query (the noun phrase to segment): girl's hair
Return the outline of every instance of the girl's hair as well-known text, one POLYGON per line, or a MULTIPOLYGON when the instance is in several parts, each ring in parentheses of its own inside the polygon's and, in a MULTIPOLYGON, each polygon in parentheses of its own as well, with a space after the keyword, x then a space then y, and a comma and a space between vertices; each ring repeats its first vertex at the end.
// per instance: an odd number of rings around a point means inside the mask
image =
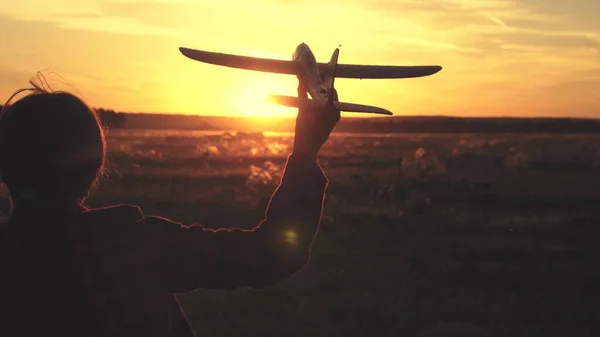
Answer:
POLYGON ((45 81, 40 85, 31 80, 32 88, 21 89, 11 96, 3 109, 0 121, 0 177, 7 186, 13 198, 25 198, 36 197, 56 199, 72 198, 83 199, 90 193, 91 188, 95 186, 99 175, 103 173, 106 154, 106 143, 103 127, 95 111, 75 95, 62 91, 52 91, 45 81), (29 91, 29 94, 11 104, 11 100, 21 93, 29 91))
POLYGON ((94 307, 82 280, 82 261, 76 249, 77 242, 70 229, 77 223, 75 207, 48 207, 46 200, 65 201, 67 206, 86 197, 104 169, 106 146, 103 128, 95 111, 89 108, 82 100, 71 93, 51 90, 42 75, 42 84, 30 81, 33 87, 17 91, 8 101, 2 111, 0 122, 0 176, 10 191, 13 200, 21 199, 13 209, 7 222, 0 226, 0 263, 7 272, 5 277, 0 278, 1 290, 8 300, 0 302, 0 309, 9 308, 6 315, 0 318, 9 331, 15 329, 14 335, 39 335, 35 327, 43 327, 45 333, 54 329, 66 336, 83 335, 96 325, 94 307), (12 99, 22 92, 29 93, 11 104, 12 99), (65 332, 65 326, 74 331, 81 328, 76 335, 65 332))

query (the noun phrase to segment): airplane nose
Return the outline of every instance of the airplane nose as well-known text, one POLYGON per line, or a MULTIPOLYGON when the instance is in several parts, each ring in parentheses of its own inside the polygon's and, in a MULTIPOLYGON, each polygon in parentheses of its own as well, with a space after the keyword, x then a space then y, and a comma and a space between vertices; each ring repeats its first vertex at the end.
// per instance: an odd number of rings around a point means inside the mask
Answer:
POLYGON ((298 45, 296 49, 299 51, 301 51, 305 50, 309 48, 307 44, 303 42, 298 45))
POLYGON ((306 50, 309 49, 308 45, 305 43, 303 42, 299 44, 295 50, 292 56, 292 59, 296 60, 295 59, 306 50))

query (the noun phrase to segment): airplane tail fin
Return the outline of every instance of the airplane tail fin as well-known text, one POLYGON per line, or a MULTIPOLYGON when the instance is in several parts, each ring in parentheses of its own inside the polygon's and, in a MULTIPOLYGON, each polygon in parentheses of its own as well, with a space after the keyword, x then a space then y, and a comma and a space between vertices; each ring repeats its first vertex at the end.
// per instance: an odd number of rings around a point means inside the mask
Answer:
POLYGON ((323 82, 329 96, 328 99, 331 104, 334 97, 333 92, 335 77, 337 66, 339 54, 339 48, 336 48, 333 53, 331 57, 330 61, 327 66, 327 68, 323 75, 323 82))
MULTIPOLYGON (((351 112, 369 113, 389 115, 394 115, 391 111, 381 108, 373 106, 357 104, 353 103, 337 102, 332 102, 340 111, 351 112)), ((270 101, 276 104, 285 106, 298 108, 305 107, 311 104, 320 104, 316 100, 300 98, 291 96, 273 95, 269 97, 270 101)))

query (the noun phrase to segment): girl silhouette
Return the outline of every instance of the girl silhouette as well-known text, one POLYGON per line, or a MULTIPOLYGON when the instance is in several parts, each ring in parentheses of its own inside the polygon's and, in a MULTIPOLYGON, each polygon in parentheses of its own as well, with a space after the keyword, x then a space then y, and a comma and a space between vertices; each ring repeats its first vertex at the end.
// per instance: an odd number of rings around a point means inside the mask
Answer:
MULTIPOLYGON (((144 216, 140 208, 132 205, 118 205, 97 209, 87 208, 84 203, 104 171, 106 147, 104 130, 95 112, 76 96, 68 92, 51 91, 33 82, 27 95, 5 105, 0 123, 0 176, 10 192, 12 214, 0 224, 1 273, 0 282, 3 298, 0 302, 0 335, 9 337, 28 336, 194 336, 193 332, 173 294, 189 292, 198 289, 233 289, 239 287, 263 288, 286 278, 305 266, 309 259, 311 245, 318 230, 327 180, 317 163, 319 150, 340 118, 339 112, 332 108, 300 108, 296 121, 294 148, 288 158, 283 176, 267 207, 264 220, 251 230, 233 229, 207 229, 200 225, 185 225, 162 217, 144 216)), ((299 86, 298 94, 306 98, 306 91, 299 86)))

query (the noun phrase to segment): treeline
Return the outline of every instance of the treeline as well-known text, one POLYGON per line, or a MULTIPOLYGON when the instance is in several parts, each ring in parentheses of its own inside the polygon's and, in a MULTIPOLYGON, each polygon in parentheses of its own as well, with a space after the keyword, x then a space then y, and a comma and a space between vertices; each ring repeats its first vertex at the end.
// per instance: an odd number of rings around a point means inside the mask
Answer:
MULTIPOLYGON (((359 118, 343 117, 336 127, 336 132, 362 133, 555 133, 600 133, 600 119, 541 118, 468 118, 433 116, 417 116, 400 117, 384 118, 359 118)), ((215 130, 233 130, 245 132, 276 131, 293 131, 295 118, 276 118, 260 121, 247 117, 186 116, 159 114, 127 114, 128 122, 128 128, 138 129, 157 129, 161 128, 176 129, 215 130)))
MULTIPOLYGON (((535 133, 557 134, 600 133, 600 119, 548 118, 468 118, 435 116, 403 117, 399 116, 386 118, 343 118, 336 127, 336 132, 369 133, 535 133)), ((247 132, 270 131, 294 131, 294 118, 279 119, 276 118, 254 124, 255 119, 247 117, 189 116, 179 115, 132 113, 120 113, 110 109, 97 108, 96 110, 103 124, 110 128, 155 129, 231 130, 247 132)))
POLYGON ((467 118, 445 117, 394 117, 392 118, 362 119, 343 119, 336 128, 337 131, 348 132, 406 133, 558 133, 600 133, 600 119, 541 118, 467 118))
MULTIPOLYGON (((124 113, 119 113, 109 109, 97 108, 96 111, 101 121, 106 127, 113 128, 125 128, 127 125, 127 119, 124 113)), ((0 111, 3 111, 4 106, 0 105, 0 111)), ((1 118, 1 112, 0 115, 1 118)))
POLYGON ((105 126, 111 128, 126 128, 127 122, 126 114, 124 113, 115 112, 114 110, 99 108, 95 108, 96 111, 100 119, 105 126))
MULTIPOLYGON (((384 118, 343 118, 336 127, 336 132, 363 133, 515 133, 519 134, 526 133, 566 134, 587 133, 600 133, 600 119, 542 118, 469 118, 434 116, 414 116, 400 117, 384 118)), ((134 129, 157 129, 234 130, 244 132, 277 131, 293 131, 295 118, 276 118, 259 121, 253 118, 247 117, 189 116, 177 115, 136 113, 127 115, 127 127, 134 129)))

